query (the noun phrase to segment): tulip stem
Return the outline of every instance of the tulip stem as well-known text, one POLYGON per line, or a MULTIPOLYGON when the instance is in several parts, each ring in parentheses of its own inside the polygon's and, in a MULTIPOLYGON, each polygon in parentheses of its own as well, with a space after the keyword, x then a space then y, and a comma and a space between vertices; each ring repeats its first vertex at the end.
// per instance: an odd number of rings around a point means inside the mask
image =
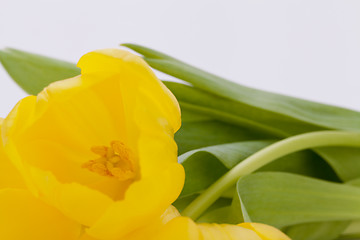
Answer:
POLYGON ((290 137, 270 145, 257 152, 238 164, 214 183, 182 211, 182 215, 190 217, 195 220, 200 217, 202 213, 218 199, 222 194, 225 191, 232 186, 234 186, 240 177, 250 174, 263 166, 279 158, 291 153, 310 148, 334 146, 360 147, 360 132, 338 131, 319 131, 315 132, 307 133, 290 137))

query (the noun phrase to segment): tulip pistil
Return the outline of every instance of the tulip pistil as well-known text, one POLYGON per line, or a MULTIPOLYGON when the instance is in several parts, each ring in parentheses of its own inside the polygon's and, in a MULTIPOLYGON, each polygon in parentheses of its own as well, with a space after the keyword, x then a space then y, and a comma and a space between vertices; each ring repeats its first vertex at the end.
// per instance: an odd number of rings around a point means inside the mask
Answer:
POLYGON ((134 159, 131 153, 131 150, 124 145, 121 141, 113 141, 110 143, 110 147, 104 146, 95 146, 91 148, 92 152, 100 156, 99 158, 89 161, 83 164, 82 167, 99 174, 103 176, 115 177, 117 179, 121 181, 131 180, 135 179, 136 175, 134 159))

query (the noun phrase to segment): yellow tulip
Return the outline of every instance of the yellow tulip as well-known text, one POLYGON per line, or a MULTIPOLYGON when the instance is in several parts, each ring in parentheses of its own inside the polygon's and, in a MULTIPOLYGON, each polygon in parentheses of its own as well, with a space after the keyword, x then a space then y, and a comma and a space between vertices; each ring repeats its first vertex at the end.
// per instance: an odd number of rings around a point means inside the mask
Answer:
POLYGON ((140 229, 148 229, 149 223, 163 222, 162 214, 177 197, 182 189, 184 178, 183 167, 177 163, 177 147, 173 137, 180 126, 180 111, 177 101, 167 88, 159 81, 151 70, 141 58, 125 51, 113 49, 108 49, 85 54, 77 64, 81 69, 81 76, 53 83, 42 91, 38 96, 29 96, 20 101, 4 121, 2 128, 2 137, 5 152, 22 176, 32 194, 73 222, 81 225, 88 238, 109 240, 126 239, 140 229))
POLYGON ((291 240, 286 235, 277 229, 268 225, 257 223, 244 223, 236 225, 224 224, 217 224, 201 223, 197 224, 189 218, 185 217, 177 217, 169 221, 153 239, 156 240, 213 240, 244 240, 242 239, 251 240, 291 240))

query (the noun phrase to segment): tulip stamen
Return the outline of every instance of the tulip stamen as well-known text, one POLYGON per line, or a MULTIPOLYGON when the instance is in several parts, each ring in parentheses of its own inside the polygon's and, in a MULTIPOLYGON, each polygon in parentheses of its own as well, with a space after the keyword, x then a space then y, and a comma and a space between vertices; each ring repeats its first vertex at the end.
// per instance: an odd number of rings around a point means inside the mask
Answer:
POLYGON ((133 180, 136 176, 135 165, 130 149, 125 146, 121 141, 113 141, 110 143, 110 147, 104 146, 95 146, 91 148, 92 152, 100 156, 99 158, 89 161, 83 164, 82 167, 87 169, 100 175, 105 176, 114 177, 121 181, 129 180, 133 180))

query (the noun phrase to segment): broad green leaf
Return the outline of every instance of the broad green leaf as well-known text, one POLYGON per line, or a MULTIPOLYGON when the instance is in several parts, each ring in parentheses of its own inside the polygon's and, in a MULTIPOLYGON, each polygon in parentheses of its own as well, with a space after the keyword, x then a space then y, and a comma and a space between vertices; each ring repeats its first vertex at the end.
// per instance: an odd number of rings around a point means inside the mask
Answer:
POLYGON ((75 66, 74 64, 43 56, 26 52, 8 48, 0 51, 0 60, 5 69, 18 85, 24 89, 27 93, 35 95, 52 82, 73 77, 80 74, 80 69, 75 66))
POLYGON ((271 136, 284 137, 311 131, 324 130, 325 128, 305 123, 285 116, 275 115, 268 111, 254 108, 254 107, 222 97, 216 95, 190 86, 174 82, 164 82, 167 87, 174 93, 182 107, 202 114, 210 116, 215 119, 225 122, 237 125, 266 133, 271 136))
POLYGON ((288 226, 307 223, 316 222, 343 221, 356 220, 360 220, 360 188, 344 184, 330 182, 288 173, 269 172, 267 173, 256 173, 240 178, 237 184, 237 190, 243 204, 252 221, 266 223, 281 228, 288 226))
POLYGON ((338 239, 340 239, 345 240, 343 239, 352 240, 356 240, 360 239, 360 221, 354 221, 350 223, 350 224, 345 230, 342 234, 338 239))
MULTIPOLYGON (((274 140, 260 140, 256 141, 245 141, 211 146, 193 150, 179 156, 179 162, 183 164, 186 175, 185 184, 181 196, 182 197, 201 192, 208 187, 229 170, 235 166, 240 162, 254 153, 267 146, 275 142, 274 140)), ((301 151, 281 158, 259 169, 258 171, 278 171, 291 172, 314 177, 337 181, 338 179, 333 171, 326 162, 325 162, 315 154, 309 151, 301 151)))
POLYGON ((360 148, 342 147, 323 147, 314 149, 315 152, 325 159, 343 181, 348 181, 360 177, 360 148))
POLYGON ((358 233, 356 234, 346 234, 339 236, 340 237, 336 239, 338 240, 359 240, 360 238, 360 234, 358 233))
POLYGON ((188 82, 196 87, 225 98, 233 100, 238 103, 245 104, 254 111, 259 112, 265 111, 271 117, 282 121, 289 118, 301 122, 332 129, 353 130, 360 130, 360 113, 355 111, 313 102, 259 90, 240 85, 204 71, 171 57, 157 51, 139 45, 131 44, 122 44, 127 47, 143 55, 145 60, 154 68, 160 71, 188 82))
POLYGON ((247 214, 245 207, 243 207, 241 201, 240 203, 240 198, 233 196, 238 193, 236 193, 236 189, 234 189, 231 196, 232 200, 231 205, 229 202, 228 204, 224 206, 219 208, 215 208, 212 206, 204 213, 203 213, 197 221, 200 222, 205 222, 223 224, 223 223, 232 224, 238 224, 244 222, 251 222, 251 220, 247 214))
MULTIPOLYGON (((232 200, 233 199, 221 197, 208 209, 202 214, 201 218, 196 221, 199 222, 205 222, 220 223, 227 222, 226 220, 228 217, 228 212, 224 213, 223 209, 227 209, 231 210, 230 207, 232 200), (225 218, 223 219, 217 219, 217 217, 221 217, 220 216, 225 218)), ((181 213, 184 208, 188 205, 197 197, 198 197, 198 193, 193 195, 181 198, 178 198, 173 204, 178 210, 181 213)))
POLYGON ((349 226, 350 221, 337 221, 333 222, 310 223, 301 224, 290 227, 284 231, 292 240, 333 240, 339 237, 344 230, 349 226))
POLYGON ((348 182, 345 183, 353 186, 355 186, 360 187, 360 178, 357 178, 352 180, 348 182))
MULTIPOLYGON (((182 109, 191 110, 195 111, 211 117, 220 121, 238 125, 243 129, 247 129, 258 136, 262 134, 266 136, 256 138, 258 139, 268 139, 281 136, 280 137, 302 133, 311 131, 322 130, 321 128, 299 122, 294 122, 282 117, 278 119, 274 118, 266 111, 258 111, 250 108, 246 105, 237 103, 228 99, 223 98, 186 85, 170 82, 164 82, 175 95, 179 101, 182 109)), ((347 181, 360 176, 360 171, 356 171, 360 168, 360 149, 339 147, 334 148, 319 148, 315 151, 328 162, 343 181, 347 181)), ((191 134, 191 131, 184 131, 185 141, 178 140, 186 146, 187 143, 192 142, 191 139, 197 139, 199 135, 191 134), (193 135, 190 137, 185 135, 193 135)), ((234 132, 233 136, 221 142, 220 138, 217 142, 213 141, 212 144, 219 144, 228 142, 232 138, 236 138, 237 132, 234 132)), ((228 127, 224 129, 218 127, 215 132, 229 131, 228 127)), ((192 148, 186 147, 181 149, 181 153, 192 148)), ((201 144, 192 146, 202 147, 211 144, 202 145, 201 144)), ((214 136, 210 136, 209 139, 214 139, 214 136)), ((193 128, 195 134, 197 128, 193 128)), ((360 116, 357 121, 360 123, 360 116)), ((250 137, 248 140, 255 139, 250 137)))
POLYGON ((204 152, 211 154, 217 158, 227 169, 230 169, 236 165, 241 161, 254 153, 271 144, 277 141, 273 140, 258 140, 256 141, 246 141, 226 144, 216 145, 194 150, 186 153, 180 156, 179 155, 179 159, 180 163, 185 164, 193 157, 197 154, 204 152))
POLYGON ((182 163, 185 169, 185 173, 186 177, 185 180, 185 184, 180 197, 185 197, 197 193, 201 192, 209 186, 229 170, 214 156, 205 152, 199 152, 190 160, 182 163))
POLYGON ((338 240, 359 240, 360 238, 360 233, 355 233, 357 234, 343 234, 339 236, 340 237, 336 239, 338 240))
POLYGON ((171 205, 175 206, 180 213, 197 197, 198 197, 198 194, 193 194, 195 195, 191 195, 186 197, 176 199, 176 201, 171 205))
POLYGON ((232 224, 235 224, 239 222, 252 222, 252 221, 240 197, 238 197, 237 187, 235 190, 234 197, 232 202, 231 209, 232 211, 230 212, 227 220, 232 224))
POLYGON ((197 221, 197 222, 202 223, 217 223, 219 224, 228 222, 229 215, 230 215, 232 210, 230 206, 226 206, 224 207, 218 208, 211 211, 208 211, 200 217, 197 221))
POLYGON ((175 135, 175 139, 178 145, 179 155, 192 150, 208 146, 221 144, 242 141, 250 140, 263 139, 269 138, 268 134, 263 134, 260 132, 251 130, 243 127, 239 127, 232 124, 228 124, 220 121, 214 120, 206 120, 204 121, 182 122, 182 125, 180 129, 175 135))
MULTIPOLYGON (((242 121, 242 126, 237 127, 242 130, 237 130, 235 125, 231 124, 232 120, 229 116, 235 113, 240 114, 244 110, 245 118, 250 117, 252 113, 237 107, 234 102, 193 88, 182 84, 171 82, 164 82, 180 101, 181 108, 185 110, 190 111, 189 105, 196 109, 198 113, 202 111, 204 116, 208 115, 218 120, 217 124, 208 122, 184 123, 181 130, 177 133, 176 138, 179 145, 179 155, 190 150, 207 146, 244 140, 263 139, 268 139, 276 137, 285 133, 291 135, 299 133, 303 131, 310 131, 321 130, 309 126, 305 126, 299 123, 287 123, 283 121, 273 120, 275 121, 266 120, 265 113, 260 113, 254 114, 251 121, 242 121), (218 109, 222 111, 226 111, 227 115, 217 113, 215 115, 212 109, 218 109), (262 124, 254 122, 264 120, 262 124), (220 123, 225 121, 229 124, 220 123)), ((352 179, 356 177, 360 177, 360 171, 356 171, 360 168, 360 161, 358 161, 360 154, 360 149, 338 147, 336 148, 318 148, 316 152, 321 156, 332 166, 339 177, 344 181, 352 179)))
POLYGON ((213 120, 213 118, 209 116, 200 113, 194 112, 196 111, 187 110, 186 108, 182 108, 181 111, 181 117, 182 123, 187 122, 198 122, 202 121, 213 120))

